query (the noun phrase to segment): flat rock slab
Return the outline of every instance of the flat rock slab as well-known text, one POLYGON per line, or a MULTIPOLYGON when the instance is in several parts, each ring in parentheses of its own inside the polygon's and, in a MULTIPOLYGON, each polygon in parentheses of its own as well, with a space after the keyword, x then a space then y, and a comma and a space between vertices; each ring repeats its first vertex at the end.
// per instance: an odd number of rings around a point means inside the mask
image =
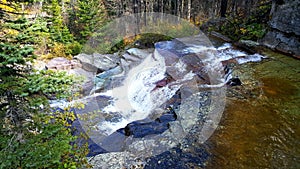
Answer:
POLYGON ((126 51, 128 54, 136 56, 140 58, 141 59, 145 58, 151 54, 154 50, 155 49, 144 49, 133 48, 129 49, 126 51))
POLYGON ((68 70, 81 67, 81 65, 78 61, 74 60, 69 60, 65 58, 62 57, 52 58, 46 65, 47 70, 48 69, 61 70, 68 70))
POLYGON ((110 54, 106 54, 104 55, 96 53, 90 55, 82 53, 83 54, 81 54, 74 56, 74 60, 75 59, 79 60, 82 65, 82 68, 88 71, 93 72, 105 71, 115 67, 119 64, 120 61, 119 56, 110 54))

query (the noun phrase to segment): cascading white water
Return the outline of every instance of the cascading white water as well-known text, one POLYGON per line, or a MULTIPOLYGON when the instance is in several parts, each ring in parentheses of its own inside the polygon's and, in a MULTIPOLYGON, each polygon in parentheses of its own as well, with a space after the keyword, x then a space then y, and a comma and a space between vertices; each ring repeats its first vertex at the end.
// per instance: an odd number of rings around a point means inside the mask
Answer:
MULTIPOLYGON (((157 82, 165 78, 166 66, 164 58, 155 50, 153 54, 151 54, 146 58, 138 65, 130 70, 126 76, 122 86, 112 89, 106 92, 106 94, 114 98, 114 100, 111 105, 107 106, 103 111, 107 113, 113 112, 117 112, 121 114, 123 118, 116 122, 102 122, 98 127, 102 133, 109 135, 114 132, 118 129, 123 128, 129 123, 135 121, 144 119, 148 117, 151 113, 157 109, 168 100, 172 97, 185 81, 192 79, 195 74, 190 72, 181 78, 164 86, 165 87, 156 88, 156 82, 157 82)), ((185 65, 181 62, 175 64, 179 71, 184 71, 185 65)))
MULTIPOLYGON (((123 79, 122 83, 115 87, 111 86, 108 91, 106 88, 102 93, 96 93, 79 100, 96 110, 96 115, 87 111, 78 111, 79 114, 83 113, 91 117, 87 119, 79 119, 82 130, 88 134, 90 139, 105 151, 100 153, 109 152, 122 152, 130 154, 140 158, 144 158, 162 153, 180 143, 190 131, 195 131, 199 143, 205 142, 211 135, 217 127, 222 115, 223 109, 225 105, 225 93, 224 86, 231 77, 230 72, 226 76, 224 73, 223 61, 233 60, 237 64, 260 61, 265 57, 258 54, 250 55, 238 50, 233 49, 231 45, 226 43, 221 46, 216 48, 195 43, 191 40, 187 39, 183 46, 176 46, 173 41, 159 42, 160 47, 146 57, 136 57, 142 59, 139 64, 123 68, 124 71, 118 74, 111 75, 123 79), (162 105, 172 98, 180 88, 181 93, 181 104, 179 109, 175 110, 177 117, 176 121, 168 121, 168 128, 163 133, 146 135, 146 137, 140 138, 136 138, 132 135, 126 136, 119 130, 134 122, 141 120, 154 121, 151 115, 157 113, 163 113, 162 105), (194 80, 198 75, 190 69, 190 68, 182 58, 183 55, 196 54, 192 57, 199 57, 203 64, 204 70, 203 74, 208 74, 209 82, 199 84, 194 80), (171 73, 174 80, 157 88, 157 82, 167 77, 166 72, 171 73), (104 100, 109 105, 102 107, 98 105, 97 96, 108 96, 110 101, 104 100), (210 89, 208 93, 204 92, 206 89, 210 89)), ((52 107, 64 107, 70 104, 65 102, 53 102, 52 107)), ((129 49, 130 53, 140 54, 144 52, 137 49, 129 49)), ((98 153, 100 149, 95 148, 95 152, 98 153)))
MULTIPOLYGON (((187 81, 191 80, 196 75, 192 72, 187 72, 186 69, 187 65, 180 60, 170 66, 166 66, 165 59, 161 54, 174 55, 174 53, 166 53, 155 50, 154 53, 150 54, 139 64, 132 68, 127 72, 126 77, 121 86, 113 88, 103 93, 99 93, 95 95, 109 96, 113 98, 112 102, 101 111, 105 113, 114 113, 118 114, 117 120, 111 121, 107 121, 104 119, 97 124, 97 128, 99 133, 104 136, 108 136, 117 130, 124 127, 128 124, 134 121, 145 119, 152 113, 159 110, 160 106, 172 97, 179 88, 187 81), (165 78, 165 74, 167 67, 172 67, 177 73, 175 81, 157 89, 155 83, 165 78)), ((258 54, 250 55, 238 50, 232 49, 231 44, 226 43, 217 48, 204 46, 200 44, 192 44, 182 47, 176 51, 183 54, 194 53, 199 54, 204 64, 205 68, 212 78, 210 84, 202 84, 198 87, 207 88, 222 87, 231 76, 229 73, 227 76, 220 76, 223 69, 221 62, 226 60, 235 59, 240 65, 247 62, 260 61, 265 57, 258 54), (201 54, 205 52, 205 56, 201 54)), ((163 49, 172 50, 175 44, 169 41, 159 43, 163 49)), ((65 107, 69 104, 60 102, 53 102, 51 107, 65 107)), ((135 49, 130 49, 130 53, 139 53, 139 51, 135 49)))
MULTIPOLYGON (((124 128, 128 123, 146 118, 174 95, 177 90, 181 87, 184 82, 192 79, 196 74, 189 72, 172 82, 163 87, 153 90, 156 86, 156 82, 165 78, 166 66, 164 58, 156 49, 155 52, 147 57, 138 65, 130 70, 127 74, 122 86, 114 88, 104 93, 114 98, 113 102, 102 110, 107 113, 118 112, 123 118, 113 122, 105 121, 101 122, 98 127, 101 133, 105 133, 105 135, 109 135, 121 128, 124 128)), ((232 49, 231 44, 226 43, 217 48, 208 47, 201 45, 193 44, 183 48, 181 52, 185 54, 192 53, 206 53, 205 57, 201 56, 206 69, 209 69, 208 73, 214 72, 215 74, 220 75, 223 68, 221 62, 226 60, 235 59, 240 64, 250 62, 260 61, 264 57, 258 54, 250 55, 238 50, 232 49)), ((221 87, 232 77, 229 73, 227 76, 217 77, 214 79, 216 82, 211 81, 211 85, 205 84, 199 86, 204 88, 221 87)), ((180 60, 172 66, 179 72, 185 72, 186 65, 180 60)), ((170 41, 159 43, 166 49, 170 49, 175 46, 170 41)), ((130 52, 135 52, 132 48, 130 52)), ((212 73, 210 76, 214 76, 212 73)))
POLYGON ((217 48, 218 54, 218 58, 216 58, 220 61, 224 61, 232 59, 234 59, 236 60, 238 64, 243 64, 249 62, 258 62, 265 58, 267 58, 266 57, 259 54, 248 55, 248 54, 244 52, 239 50, 233 49, 231 44, 227 43, 226 43, 221 46, 217 48))

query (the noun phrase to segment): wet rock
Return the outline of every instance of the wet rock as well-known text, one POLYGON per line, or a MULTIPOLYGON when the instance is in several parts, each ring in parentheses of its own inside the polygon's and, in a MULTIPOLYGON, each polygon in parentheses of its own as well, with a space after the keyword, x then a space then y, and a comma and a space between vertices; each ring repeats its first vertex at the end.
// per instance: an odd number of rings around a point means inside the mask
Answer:
POLYGON ((132 136, 135 138, 142 138, 148 135, 160 134, 167 130, 169 127, 169 122, 174 121, 177 119, 177 116, 173 110, 171 109, 169 112, 162 115, 158 118, 153 121, 148 119, 136 121, 130 123, 123 129, 118 130, 118 132, 124 133, 127 136, 132 136))
POLYGON ((141 59, 145 58, 150 55, 153 51, 155 49, 144 49, 133 48, 129 49, 126 51, 128 54, 136 56, 140 58, 141 59))
POLYGON ((166 105, 167 109, 171 110, 172 109, 174 110, 179 108, 179 107, 181 103, 181 91, 183 90, 178 90, 173 97, 169 99, 166 103, 166 105))
POLYGON ((161 109, 156 110, 156 111, 151 113, 151 115, 147 118, 143 120, 135 121, 131 123, 130 123, 124 128, 118 130, 117 132, 122 133, 127 136, 132 136, 135 138, 142 138, 148 135, 160 134, 164 132, 169 129, 169 122, 171 122, 176 121, 177 117, 175 110, 179 107, 181 99, 180 96, 180 91, 177 91, 175 95, 169 100, 167 102, 165 105, 166 109, 165 110, 161 109))
POLYGON ((129 124, 124 128, 125 134, 127 136, 132 136, 136 138, 142 138, 148 135, 159 134, 163 133, 164 131, 168 129, 168 125, 164 123, 160 123, 156 121, 152 122, 151 122, 136 121, 129 124))
POLYGON ((246 52, 250 54, 255 54, 256 52, 254 49, 254 47, 258 45, 259 44, 252 41, 240 41, 233 44, 233 45, 238 48, 241 49, 246 52))
MULTIPOLYGON (((232 73, 233 66, 232 66, 231 62, 227 63, 229 62, 222 62, 223 66, 224 66, 224 70, 225 76, 232 73)), ((234 63, 236 63, 235 61, 234 63)))
POLYGON ((122 73, 123 72, 123 68, 120 67, 122 66, 118 66, 116 67, 111 69, 98 74, 94 77, 94 86, 90 93, 91 94, 95 92, 99 92, 100 91, 106 87, 108 88, 108 86, 111 82, 114 76, 122 73))
POLYGON ((123 54, 122 56, 125 60, 129 60, 134 62, 139 61, 140 61, 140 58, 136 57, 138 56, 131 55, 127 53, 123 54))
POLYGON ((238 41, 242 44, 243 44, 249 47, 256 47, 260 45, 259 43, 251 40, 242 40, 238 41))
POLYGON ((190 152, 185 152, 180 149, 180 148, 176 147, 159 155, 154 156, 147 159, 146 158, 147 162, 145 166, 145 169, 151 169, 155 168, 166 169, 170 168, 175 169, 181 169, 200 168, 204 168, 206 162, 209 156, 209 153, 203 148, 198 148, 197 147, 198 151, 192 153, 190 152))
POLYGON ((96 112, 101 110, 105 107, 108 106, 112 98, 111 98, 107 96, 99 95, 94 96, 89 97, 79 100, 77 100, 78 103, 82 103, 86 106, 82 109, 75 109, 77 115, 78 114, 86 114, 96 112))
MULTIPOLYGON (((192 72, 197 75, 192 79, 197 81, 199 83, 209 83, 209 78, 206 71, 204 69, 204 65, 202 61, 206 56, 205 52, 200 54, 195 52, 195 46, 200 45, 198 46, 203 46, 203 51, 209 48, 211 44, 210 44, 209 40, 199 35, 201 38, 197 37, 199 36, 174 39, 172 41, 168 41, 155 43, 155 47, 157 50, 157 54, 161 55, 164 58, 166 67, 166 73, 170 76, 175 80, 184 79, 186 75, 190 72, 192 72)), ((200 51, 198 48, 196 51, 200 51)))
POLYGON ((230 86, 238 86, 242 85, 242 84, 241 80, 237 77, 233 77, 235 78, 231 78, 226 84, 230 86))
POLYGON ((232 42, 232 40, 224 35, 223 35, 220 33, 213 31, 211 33, 210 31, 210 36, 215 37, 213 38, 221 39, 223 41, 228 42, 232 42))
POLYGON ((155 83, 156 86, 152 91, 156 90, 157 88, 161 88, 165 86, 169 83, 173 82, 175 80, 170 76, 166 76, 165 78, 156 82, 155 83))

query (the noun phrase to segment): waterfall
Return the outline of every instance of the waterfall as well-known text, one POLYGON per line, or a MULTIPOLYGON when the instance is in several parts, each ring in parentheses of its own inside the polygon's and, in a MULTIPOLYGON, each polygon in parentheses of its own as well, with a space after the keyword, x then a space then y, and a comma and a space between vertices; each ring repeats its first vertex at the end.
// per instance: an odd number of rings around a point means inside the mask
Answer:
POLYGON ((224 87, 227 82, 232 78, 230 70, 224 70, 224 65, 229 63, 242 64, 248 62, 253 62, 260 61, 265 57, 258 54, 250 55, 238 50, 232 48, 230 44, 226 43, 216 48, 196 37, 188 37, 169 41, 159 42, 155 44, 155 48, 153 52, 133 48, 128 50, 125 57, 121 59, 121 65, 101 73, 95 77, 95 86, 101 89, 100 93, 94 93, 98 90, 94 89, 90 95, 71 103, 61 102, 53 102, 52 107, 64 107, 77 102, 83 102, 87 106, 82 110, 75 110, 78 115, 84 114, 88 116, 87 120, 79 118, 79 122, 84 131, 88 133, 92 141, 99 146, 109 152, 116 151, 131 150, 135 154, 143 155, 152 154, 158 154, 175 145, 191 130, 196 126, 198 131, 201 135, 200 142, 204 142, 212 133, 218 124, 225 104, 225 96, 224 87), (143 133, 147 139, 141 138, 136 138, 127 133, 128 125, 137 128, 142 127, 133 125, 145 125, 149 131, 155 130, 150 125, 156 125, 160 126, 158 134, 154 135, 151 131, 149 135, 143 133), (149 153, 139 146, 135 148, 136 144, 147 144, 152 152, 149 153), (163 115, 167 113, 172 117, 174 113, 177 118, 171 118, 171 121, 165 120, 163 115), (112 82, 117 78, 117 83, 112 82), (168 140, 166 143, 160 140, 168 140), (178 98, 175 102, 173 97, 178 98), (163 120, 165 124, 161 123, 163 120))

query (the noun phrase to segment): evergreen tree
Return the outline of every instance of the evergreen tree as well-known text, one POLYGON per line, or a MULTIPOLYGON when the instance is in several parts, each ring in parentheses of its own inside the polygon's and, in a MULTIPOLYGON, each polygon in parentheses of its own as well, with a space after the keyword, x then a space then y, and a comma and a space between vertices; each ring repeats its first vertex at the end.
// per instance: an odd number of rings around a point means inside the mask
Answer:
POLYGON ((0 157, 1 161, 0 168, 75 168, 86 164, 85 156, 87 152, 84 147, 79 148, 74 145, 75 137, 71 135, 70 124, 68 120, 72 121, 76 118, 73 113, 69 111, 65 113, 54 112, 49 107, 48 98, 54 96, 58 98, 67 98, 71 95, 65 94, 74 82, 74 78, 61 72, 45 71, 37 72, 32 69, 31 62, 34 58, 33 40, 28 29, 35 23, 30 23, 24 18, 18 15, 19 11, 15 10, 14 6, 18 5, 16 2, 20 3, 20 1, 14 1, 9 3, 5 3, 6 6, 11 7, 10 12, 0 7, 3 16, 0 19, 1 24, 0 31, 0 112, 0 157))
POLYGON ((86 43, 84 42, 89 39, 88 38, 92 36, 92 34, 104 24, 106 20, 106 13, 105 8, 102 2, 98 0, 78 0, 74 3, 70 5, 72 6, 69 11, 70 19, 69 23, 69 27, 73 34, 75 35, 76 39, 82 43, 86 43))
POLYGON ((63 21, 63 15, 61 7, 58 0, 51 0, 50 10, 48 11, 51 17, 51 21, 52 23, 50 28, 52 37, 55 42, 65 43, 64 44, 75 42, 74 41, 72 34, 69 31, 67 27, 63 21))

